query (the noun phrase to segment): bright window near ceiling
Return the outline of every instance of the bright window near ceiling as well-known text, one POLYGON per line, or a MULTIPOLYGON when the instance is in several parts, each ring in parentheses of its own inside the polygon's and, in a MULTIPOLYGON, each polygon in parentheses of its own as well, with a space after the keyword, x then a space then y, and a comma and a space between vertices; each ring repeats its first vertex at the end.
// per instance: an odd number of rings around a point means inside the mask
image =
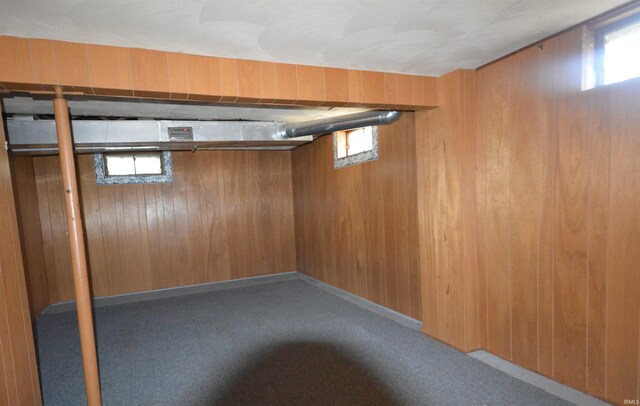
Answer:
POLYGON ((377 127, 365 127, 344 131, 339 131, 334 133, 334 148, 335 168, 338 168, 377 159, 378 157, 377 132, 377 127))
POLYGON ((135 153, 131 154, 104 154, 106 173, 107 176, 121 176, 144 175, 159 175, 163 173, 162 157, 160 153, 135 153))
POLYGON ((161 152, 138 152, 116 153, 96 153, 93 158, 97 184, 101 185, 122 184, 135 184, 158 183, 173 182, 173 165, 170 151, 163 151, 161 152))
POLYGON ((596 32, 596 50, 599 61, 598 65, 597 80, 599 85, 606 85, 619 82, 640 76, 640 13, 616 22, 602 28, 596 32))

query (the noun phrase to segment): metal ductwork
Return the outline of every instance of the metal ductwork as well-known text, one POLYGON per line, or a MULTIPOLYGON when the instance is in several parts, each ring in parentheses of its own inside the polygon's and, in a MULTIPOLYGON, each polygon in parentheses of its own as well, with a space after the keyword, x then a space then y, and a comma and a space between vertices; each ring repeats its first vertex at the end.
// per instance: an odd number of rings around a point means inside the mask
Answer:
MULTIPOLYGON (((232 121, 185 121, 163 120, 72 120, 74 148, 77 153, 85 153, 124 150, 195 150, 218 149, 271 149, 275 150, 290 149, 313 140, 311 136, 292 139, 284 139, 278 135, 284 133, 284 122, 232 121)), ((15 119, 7 120, 7 130, 10 150, 15 153, 56 153, 58 149, 55 122, 51 120, 15 119)))
MULTIPOLYGON (((271 149, 275 150, 288 149, 313 141, 313 135, 320 135, 336 131, 392 123, 400 117, 401 113, 397 111, 368 111, 365 112, 296 123, 287 123, 271 121, 190 121, 164 120, 120 120, 116 119, 96 120, 75 120, 71 121, 75 153, 85 153, 124 150, 196 150, 219 149, 271 149)), ((51 120, 35 120, 30 116, 15 116, 7 120, 8 146, 13 153, 36 154, 46 154, 57 153, 58 149, 55 122, 51 120)))
POLYGON ((286 124, 282 136, 284 138, 293 138, 312 135, 320 135, 332 132, 377 125, 386 125, 394 122, 399 119, 402 113, 399 111, 368 111, 366 112, 358 113, 330 118, 298 123, 286 124))

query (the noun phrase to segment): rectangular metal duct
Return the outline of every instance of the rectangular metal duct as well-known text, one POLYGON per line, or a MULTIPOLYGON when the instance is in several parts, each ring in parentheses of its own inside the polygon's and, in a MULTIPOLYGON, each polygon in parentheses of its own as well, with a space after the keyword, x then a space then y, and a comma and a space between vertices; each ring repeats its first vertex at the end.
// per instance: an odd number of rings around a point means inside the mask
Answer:
MULTIPOLYGON (((255 149, 287 149, 312 141, 313 136, 306 136, 293 139, 283 139, 284 123, 272 122, 236 121, 184 121, 162 120, 74 120, 72 126, 75 152, 95 152, 119 150, 177 150, 250 148, 255 149), (173 130, 173 138, 169 134, 169 128, 180 128, 187 131, 192 139, 187 136, 180 139, 173 130)), ((9 150, 15 153, 57 153, 57 140, 54 120, 7 120, 9 150)))

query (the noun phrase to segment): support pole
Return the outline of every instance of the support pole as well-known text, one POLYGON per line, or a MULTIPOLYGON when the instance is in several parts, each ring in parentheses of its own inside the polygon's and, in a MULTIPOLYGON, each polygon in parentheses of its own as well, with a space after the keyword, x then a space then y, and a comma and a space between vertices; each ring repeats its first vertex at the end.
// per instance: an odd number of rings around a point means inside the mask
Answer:
POLYGON ((68 237, 70 249, 78 319, 87 402, 89 406, 101 406, 101 399, 91 302, 84 239, 82 214, 80 208, 73 150, 73 144, 67 103, 63 95, 62 88, 58 86, 55 89, 54 109, 57 135, 59 147, 61 172, 64 186, 64 190, 68 229, 68 237))

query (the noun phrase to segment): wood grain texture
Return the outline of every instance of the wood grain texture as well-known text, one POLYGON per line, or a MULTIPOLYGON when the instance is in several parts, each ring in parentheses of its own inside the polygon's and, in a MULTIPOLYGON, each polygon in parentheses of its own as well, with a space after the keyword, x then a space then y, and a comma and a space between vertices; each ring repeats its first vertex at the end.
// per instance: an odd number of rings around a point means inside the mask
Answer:
POLYGON ((266 103, 270 103, 276 100, 277 96, 276 64, 272 62, 260 62, 261 84, 262 85, 261 90, 262 102, 266 103))
POLYGON ((318 103, 322 104, 325 100, 325 86, 324 67, 297 65, 297 77, 298 103, 303 104, 308 104, 317 105, 318 103))
POLYGON ((0 55, 3 55, 0 59, 0 78, 6 78, 2 81, 22 83, 32 83, 32 65, 30 51, 29 40, 20 38, 0 36, 0 55))
MULTIPOLYGON (((71 92, 109 96, 127 96, 200 101, 247 102, 266 104, 342 106, 346 104, 392 108, 397 107, 385 101, 385 74, 380 72, 367 72, 334 68, 184 54, 164 51, 4 36, 0 37, 0 78, 0 88, 19 91, 34 92, 51 91, 55 85, 63 85, 71 92)), ((390 74, 400 86, 400 105, 405 109, 425 109, 435 106, 425 92, 425 78, 436 80, 430 77, 390 74)))
POLYGON ((135 88, 134 95, 141 97, 169 97, 169 77, 167 53, 163 52, 135 48, 129 49, 132 88, 135 88))
POLYGON ((375 105, 380 105, 385 103, 385 80, 384 73, 378 72, 363 71, 361 76, 362 78, 362 102, 375 105))
POLYGON ((282 64, 278 63, 276 66, 276 76, 277 98, 285 102, 294 102, 298 99, 297 76, 297 72, 296 65, 288 64, 282 64))
POLYGON ((186 55, 187 83, 187 87, 189 95, 189 100, 219 101, 221 98, 222 83, 220 62, 219 58, 196 55, 186 55))
POLYGON ((221 75, 222 85, 222 95, 223 93, 222 101, 235 102, 238 98, 239 91, 238 74, 238 62, 236 59, 224 58, 220 58, 221 75))
POLYGON ((185 54, 175 53, 168 52, 167 55, 168 79, 168 89, 170 93, 170 97, 173 99, 187 99, 189 90, 187 79, 187 63, 185 54))
POLYGON ((239 100, 242 101, 256 101, 261 99, 262 91, 261 66, 259 62, 246 60, 238 60, 237 65, 238 76, 239 100))
POLYGON ((128 49, 119 47, 96 45, 87 46, 87 54, 89 70, 89 79, 92 87, 96 94, 101 94, 103 89, 120 90, 122 95, 129 96, 133 96, 130 62, 130 53, 128 49))
POLYGON ((323 136, 313 143, 294 149, 292 158, 298 267, 299 271, 415 318, 420 319, 420 309, 416 212, 415 130, 413 114, 405 113, 399 121, 389 126, 379 126, 379 160, 340 169, 333 169, 333 136, 323 136))
MULTIPOLYGON (((0 404, 13 405, 42 405, 32 330, 20 242, 10 168, 9 158, 5 149, 0 148, 0 205, 3 209, 0 214, 0 279, 0 404)), ((0 143, 4 144, 5 138, 3 127, 0 127, 0 143)))
POLYGON ((49 292, 43 246, 42 229, 39 211, 36 182, 32 157, 11 157, 11 169, 13 177, 14 193, 16 204, 24 268, 30 271, 25 273, 31 316, 33 321, 50 303, 49 292))
POLYGON ((33 81, 36 83, 56 83, 57 81, 55 67, 55 63, 54 42, 50 40, 34 39, 30 39, 29 43, 31 55, 31 59, 33 74, 33 81))
POLYGON ((55 65, 57 84, 71 87, 78 91, 92 93, 87 50, 87 45, 78 43, 58 41, 54 41, 55 65))
POLYGON ((486 349, 525 367, 615 403, 637 398, 639 389, 640 264, 640 190, 639 179, 640 80, 635 79, 615 85, 585 91, 581 89, 582 28, 579 27, 480 69, 477 76, 478 150, 477 187, 479 270, 486 283, 480 286, 481 336, 486 335, 486 349))
POLYGON ((344 106, 349 100, 349 79, 348 70, 335 68, 325 68, 324 73, 325 87, 327 104, 334 106, 344 106))
MULTIPOLYGON (((290 152, 208 151, 199 153, 174 152, 174 183, 131 185, 96 185, 91 155, 78 155, 78 169, 86 230, 87 247, 92 287, 95 297, 292 271, 296 270, 290 152)), ((33 164, 39 207, 45 266, 51 304, 73 299, 73 290, 65 237, 66 225, 57 157, 33 157, 33 164)), ((38 270, 28 269, 29 275, 38 270)))
POLYGON ((417 135, 417 162, 419 243, 423 331, 427 334, 465 351, 478 348, 478 273, 476 237, 475 172, 475 72, 459 70, 440 78, 437 86, 438 96, 442 101, 442 107, 426 112, 417 113, 416 127, 417 135))

